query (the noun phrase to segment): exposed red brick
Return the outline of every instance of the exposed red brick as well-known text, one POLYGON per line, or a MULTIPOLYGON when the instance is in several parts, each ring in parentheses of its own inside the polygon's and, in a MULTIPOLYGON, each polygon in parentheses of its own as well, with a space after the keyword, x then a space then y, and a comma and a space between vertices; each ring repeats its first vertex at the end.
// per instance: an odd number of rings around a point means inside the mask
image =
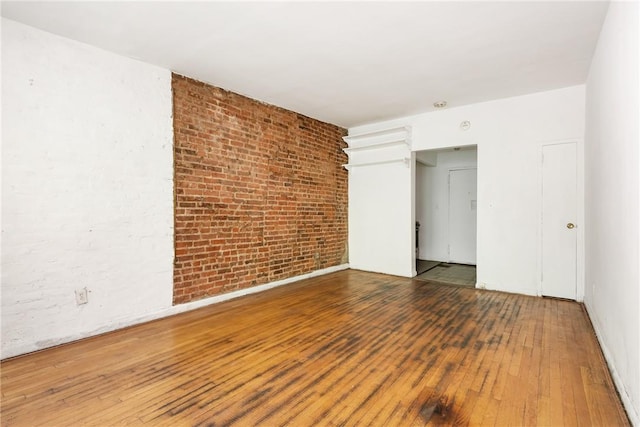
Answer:
POLYGON ((348 161, 343 152, 345 129, 276 107, 200 82, 174 74, 172 80, 173 93, 175 196, 175 228, 174 305, 214 295, 304 274, 344 262, 347 238, 347 172, 340 166, 348 161))

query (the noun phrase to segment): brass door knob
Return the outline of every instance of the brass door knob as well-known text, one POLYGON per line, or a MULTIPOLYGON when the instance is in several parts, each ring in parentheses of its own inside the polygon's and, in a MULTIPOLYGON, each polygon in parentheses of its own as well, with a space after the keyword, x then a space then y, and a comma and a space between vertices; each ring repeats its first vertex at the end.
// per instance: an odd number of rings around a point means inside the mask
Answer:
POLYGON ((565 226, 569 229, 571 229, 575 228, 575 225, 573 223, 569 223, 565 226))

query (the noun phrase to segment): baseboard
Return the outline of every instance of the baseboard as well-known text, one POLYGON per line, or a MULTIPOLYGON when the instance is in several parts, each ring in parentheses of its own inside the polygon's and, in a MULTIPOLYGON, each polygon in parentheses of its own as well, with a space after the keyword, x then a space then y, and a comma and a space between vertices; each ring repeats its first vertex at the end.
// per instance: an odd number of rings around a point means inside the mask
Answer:
POLYGON ((344 270, 349 268, 349 263, 336 266, 330 267, 301 275, 265 284, 242 289, 200 300, 178 305, 172 307, 172 314, 177 314, 188 311, 247 295, 256 293, 295 282, 306 279, 328 274, 339 271, 344 270))
POLYGON ((2 360, 34 352, 103 334, 155 320, 186 312, 243 296, 260 292, 306 279, 324 275, 343 270, 350 269, 349 263, 317 270, 309 273, 265 284, 239 290, 187 303, 170 306, 155 312, 127 319, 116 319, 108 325, 89 331, 61 338, 51 339, 44 345, 40 343, 31 343, 13 348, 2 355, 2 360))
POLYGON ((476 282, 475 287, 477 289, 487 290, 508 293, 513 294, 533 296, 538 296, 535 289, 527 288, 505 288, 488 283, 482 282, 476 282))
POLYGON ((621 399, 629 420, 633 426, 640 426, 640 416, 634 407, 630 398, 625 389, 624 384, 613 363, 613 358, 602 337, 602 333, 598 322, 593 321, 598 319, 592 315, 594 311, 590 306, 590 305, 585 299, 584 303, 589 320, 595 332, 596 336, 615 386, 621 399))

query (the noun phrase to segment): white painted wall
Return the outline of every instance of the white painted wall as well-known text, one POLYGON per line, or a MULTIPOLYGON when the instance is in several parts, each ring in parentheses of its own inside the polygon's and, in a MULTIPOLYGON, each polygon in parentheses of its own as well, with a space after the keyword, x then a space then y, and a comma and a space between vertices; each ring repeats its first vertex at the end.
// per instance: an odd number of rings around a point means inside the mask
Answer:
POLYGON ((352 208, 349 215, 349 244, 350 252, 349 261, 351 268, 409 277, 413 276, 414 268, 410 262, 411 234, 411 182, 410 169, 399 162, 372 167, 356 168, 349 172, 349 203, 352 208), (398 182, 403 183, 402 188, 391 185, 398 182))
MULTIPOLYGON (((433 194, 435 190, 430 187, 435 184, 432 174, 433 166, 428 166, 418 161, 417 160, 415 172, 415 218, 420 224, 418 240, 419 247, 418 251, 417 258, 424 260, 432 260, 445 261, 441 259, 442 251, 437 255, 435 244, 436 234, 434 232, 432 224, 436 223, 434 213, 436 206, 433 199, 433 194)), ((437 154, 434 153, 434 158, 433 165, 437 165, 437 154)))
POLYGON ((405 136, 403 131, 388 135, 365 137, 357 141, 348 141, 350 148, 356 151, 348 151, 350 164, 364 166, 351 166, 349 172, 349 263, 351 268, 408 277, 415 276, 415 248, 414 213, 412 208, 415 160, 407 145, 401 143, 396 145, 375 147, 380 142, 397 140, 405 136), (362 150, 361 147, 374 147, 362 150), (406 157, 409 161, 403 162, 406 157))
POLYGON ((68 341, 158 311, 172 305, 173 214, 171 90, 169 71, 118 56, 4 19, 2 23, 2 176, 2 358, 68 341), (85 287, 89 290, 89 304, 76 306, 74 290, 85 287))
MULTIPOLYGON (((554 141, 573 140, 578 141, 579 165, 583 164, 584 103, 584 85, 476 104, 361 126, 349 129, 349 134, 356 134, 403 125, 412 125, 412 150, 416 151, 459 146, 478 145, 478 211, 477 278, 479 287, 535 295, 540 294, 540 153, 542 144, 554 141), (466 131, 460 130, 460 123, 466 120, 471 121, 471 128, 466 131)), ((578 299, 582 299, 584 260, 580 249, 578 255, 578 299)), ((403 180, 394 178, 388 185, 400 192, 406 188, 403 180)), ((578 246, 583 247, 583 227, 578 228, 578 246)), ((350 209, 359 209, 357 199, 350 198, 350 209)), ((582 181, 580 177, 579 196, 583 195, 582 181)), ((577 223, 582 224, 583 214, 581 209, 577 223)), ((582 178, 582 168, 577 173, 582 178)))
POLYGON ((449 186, 448 181, 449 171, 453 169, 472 168, 477 167, 477 149, 466 149, 458 151, 451 150, 435 152, 436 158, 435 166, 425 166, 420 163, 417 164, 416 179, 416 219, 421 224, 419 237, 420 249, 420 259, 448 262, 449 258, 448 248, 449 242, 449 186))
POLYGON ((587 83, 586 100, 585 170, 586 188, 586 286, 585 303, 628 414, 634 425, 640 425, 640 209, 640 188, 639 75, 640 6, 638 2, 611 2, 591 65, 587 83))

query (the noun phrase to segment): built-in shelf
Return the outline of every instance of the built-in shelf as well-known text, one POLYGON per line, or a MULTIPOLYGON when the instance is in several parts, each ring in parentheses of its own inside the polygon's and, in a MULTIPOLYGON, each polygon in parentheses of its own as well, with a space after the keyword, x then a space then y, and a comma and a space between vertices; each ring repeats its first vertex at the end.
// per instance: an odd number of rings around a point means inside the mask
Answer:
POLYGON ((355 147, 343 148, 343 151, 348 154, 354 152, 364 151, 368 150, 377 149, 405 145, 410 149, 410 142, 406 138, 402 138, 391 141, 355 147))
POLYGON ((406 157, 405 158, 385 160, 376 161, 363 163, 345 164, 342 166, 346 169, 350 171, 352 168, 384 164, 399 163, 404 163, 408 168, 410 165, 411 159, 406 157))
MULTIPOLYGON (((411 143, 410 139, 411 133, 411 126, 402 126, 356 135, 346 136, 342 139, 350 146, 342 150, 349 156, 350 161, 354 160, 351 155, 357 152, 392 147, 399 147, 404 146, 407 150, 408 155, 411 150, 411 143)), ((397 158, 397 153, 395 158, 365 162, 360 163, 356 162, 343 165, 349 172, 352 168, 395 163, 404 163, 408 168, 411 163, 410 157, 397 158)), ((390 152, 386 152, 384 157, 389 157, 390 152)))
POLYGON ((402 127, 391 128, 373 132, 356 135, 352 135, 343 137, 343 140, 349 144, 355 143, 369 139, 375 139, 382 138, 386 136, 390 136, 397 133, 404 133, 404 137, 403 140, 409 139, 411 128, 410 126, 400 126, 402 127))

